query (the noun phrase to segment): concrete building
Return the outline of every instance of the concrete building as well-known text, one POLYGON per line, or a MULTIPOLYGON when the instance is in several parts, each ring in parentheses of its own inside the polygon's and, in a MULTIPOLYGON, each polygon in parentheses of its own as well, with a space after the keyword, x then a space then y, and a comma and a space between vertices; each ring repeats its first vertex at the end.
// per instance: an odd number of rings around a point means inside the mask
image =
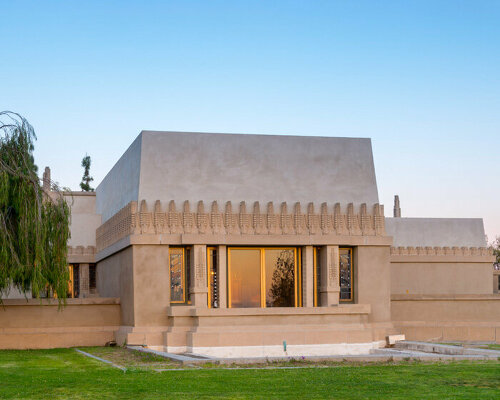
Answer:
MULTIPOLYGON (((394 203, 394 218, 386 218, 379 200, 370 139, 142 131, 93 193, 70 193, 72 205, 72 236, 68 255, 74 276, 71 294, 84 305, 109 306, 113 323, 105 327, 102 318, 90 323, 93 333, 103 329, 101 337, 97 333, 92 343, 113 337, 120 343, 144 345, 176 353, 189 352, 219 357, 346 354, 362 354, 384 345, 387 334, 405 333, 409 339, 500 341, 500 296, 493 293, 493 255, 487 250, 482 219, 448 219, 402 218, 399 197, 394 203)), ((73 327, 74 343, 86 342, 85 330, 73 327)))

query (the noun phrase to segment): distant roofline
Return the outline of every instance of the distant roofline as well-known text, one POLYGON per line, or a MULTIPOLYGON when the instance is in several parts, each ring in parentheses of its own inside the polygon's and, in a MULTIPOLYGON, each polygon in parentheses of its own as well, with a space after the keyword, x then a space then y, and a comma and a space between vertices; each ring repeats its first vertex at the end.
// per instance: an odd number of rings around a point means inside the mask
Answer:
POLYGON ((274 134, 252 133, 242 133, 220 132, 210 132, 188 131, 168 131, 146 130, 141 130, 139 136, 144 133, 152 134, 163 134, 167 133, 178 134, 203 134, 216 135, 239 136, 248 136, 271 137, 286 137, 293 138, 297 137, 304 138, 315 138, 336 139, 371 140, 371 137, 357 137, 335 136, 329 136, 307 135, 299 134, 295 135, 291 134, 274 134))

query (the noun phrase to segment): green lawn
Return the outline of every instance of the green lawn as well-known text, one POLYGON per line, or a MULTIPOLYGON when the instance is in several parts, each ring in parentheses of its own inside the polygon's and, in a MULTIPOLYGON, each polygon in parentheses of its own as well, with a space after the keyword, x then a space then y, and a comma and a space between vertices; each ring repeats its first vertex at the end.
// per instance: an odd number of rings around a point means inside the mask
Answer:
POLYGON ((113 398, 144 399, 171 398, 175 399, 190 398, 200 399, 215 398, 305 399, 324 398, 357 399, 500 399, 500 362, 465 362, 428 364, 416 363, 360 365, 339 364, 321 368, 286 369, 251 369, 193 368, 188 370, 157 372, 152 368, 172 368, 173 364, 155 357, 134 354, 128 355, 124 349, 90 349, 85 350, 109 359, 118 364, 131 368, 125 373, 98 361, 84 357, 73 349, 35 350, 31 351, 0 351, 0 399, 34 398, 39 399, 54 399, 85 398, 100 399, 113 398))

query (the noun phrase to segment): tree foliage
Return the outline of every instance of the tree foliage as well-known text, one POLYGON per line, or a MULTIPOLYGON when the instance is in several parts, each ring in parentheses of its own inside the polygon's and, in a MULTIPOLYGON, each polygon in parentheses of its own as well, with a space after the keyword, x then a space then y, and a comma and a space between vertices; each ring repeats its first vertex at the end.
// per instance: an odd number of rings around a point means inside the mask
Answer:
POLYGON ((95 189, 90 186, 90 182, 93 181, 93 177, 91 177, 89 172, 91 164, 91 157, 86 154, 84 158, 82 160, 81 165, 84 169, 84 174, 82 178, 82 182, 80 184, 82 191, 91 192, 95 191, 93 190, 95 189))
POLYGON ((495 240, 490 244, 491 249, 492 247, 493 254, 496 258, 495 264, 500 265, 500 236, 497 236, 495 240))
POLYGON ((45 192, 40 182, 33 156, 35 133, 31 125, 17 113, 7 112, 0 112, 0 302, 11 287, 15 287, 27 295, 30 291, 37 299, 46 293, 56 295, 61 303, 67 294, 69 275, 67 267, 67 241, 70 235, 69 227, 70 209, 56 185, 52 185, 52 190, 45 192))

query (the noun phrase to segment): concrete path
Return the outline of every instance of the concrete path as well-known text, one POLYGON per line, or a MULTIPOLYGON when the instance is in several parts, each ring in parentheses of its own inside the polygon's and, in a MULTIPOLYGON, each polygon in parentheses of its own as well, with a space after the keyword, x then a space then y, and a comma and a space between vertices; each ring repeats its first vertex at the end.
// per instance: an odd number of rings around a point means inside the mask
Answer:
MULTIPOLYGON (((139 351, 155 354, 172 360, 184 365, 194 366, 209 363, 224 365, 238 364, 242 365, 249 364, 263 364, 273 362, 305 361, 312 362, 379 362, 402 361, 412 360, 429 361, 484 360, 498 359, 500 352, 489 350, 468 354, 454 354, 422 351, 411 346, 399 348, 385 348, 372 350, 371 354, 359 355, 337 355, 315 356, 277 357, 257 357, 235 358, 211 358, 195 354, 174 354, 150 349, 137 346, 128 346, 128 348, 139 351)), ((425 343, 432 346, 422 348, 422 350, 433 348, 434 343, 425 343)), ((456 346, 446 346, 449 347, 458 347, 456 346)))

